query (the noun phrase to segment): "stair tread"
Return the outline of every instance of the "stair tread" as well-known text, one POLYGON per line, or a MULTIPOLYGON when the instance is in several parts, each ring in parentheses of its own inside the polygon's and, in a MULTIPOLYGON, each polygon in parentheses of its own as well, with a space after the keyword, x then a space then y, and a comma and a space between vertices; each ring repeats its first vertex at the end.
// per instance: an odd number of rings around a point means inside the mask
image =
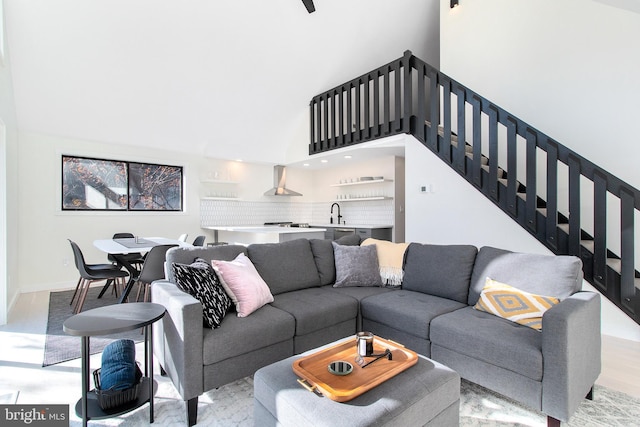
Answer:
POLYGON ((593 253, 595 244, 593 240, 581 240, 581 245, 593 253))
POLYGON ((570 225, 565 223, 566 224, 559 224, 557 225, 560 229, 568 234, 570 230, 570 225))
POLYGON ((621 274, 622 268, 622 264, 621 259, 613 258, 607 258, 606 262, 607 266, 614 270, 615 271, 619 274, 621 274))
MULTIPOLYGON (((506 180, 503 179, 504 174, 504 170, 502 168, 498 167, 497 170, 497 175, 498 179, 501 183, 503 180, 506 185, 506 180)), ((490 173, 490 166, 488 163, 488 158, 486 164, 482 164, 481 167, 482 169, 488 173, 490 173)))
MULTIPOLYGON (((452 133, 451 134, 451 142, 453 146, 457 147, 457 144, 458 140, 457 136, 452 133)), ((439 125, 438 128, 438 134, 443 137, 444 135, 444 127, 439 125)), ((425 120, 425 124, 430 128, 431 126, 431 122, 427 120, 425 120)))

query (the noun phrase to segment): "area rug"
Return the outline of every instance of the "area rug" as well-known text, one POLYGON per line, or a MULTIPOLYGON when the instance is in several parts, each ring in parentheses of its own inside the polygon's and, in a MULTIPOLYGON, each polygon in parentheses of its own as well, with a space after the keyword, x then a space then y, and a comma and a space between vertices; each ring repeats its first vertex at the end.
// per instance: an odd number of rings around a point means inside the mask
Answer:
MULTIPOLYGON (((460 425, 464 427, 478 426, 505 427, 546 427, 546 417, 540 413, 527 408, 506 398, 474 384, 462 380, 460 411, 460 425)), ((253 378, 247 377, 206 393, 199 397, 197 425, 212 427, 248 427, 254 425, 253 412, 253 378)), ((594 401, 584 400, 569 422, 561 425, 572 427, 627 427, 640 426, 640 399, 600 386, 596 386, 594 401)), ((186 425, 185 407, 168 377, 156 377, 158 388, 154 402, 154 427, 186 425)), ((132 426, 148 425, 149 419, 148 404, 134 411, 116 418, 90 421, 92 426, 132 426)), ((81 426, 81 421, 72 413, 70 427, 81 426)))
MULTIPOLYGON (((73 293, 72 289, 71 291, 51 292, 50 294, 48 318, 44 351, 43 367, 59 363, 81 357, 81 337, 67 335, 63 330, 63 324, 65 320, 73 315, 70 303, 73 293)), ((100 336, 90 338, 90 354, 100 353, 107 344, 117 339, 131 339, 137 342, 143 341, 144 336, 139 329, 119 334, 100 336)), ((117 303, 118 301, 114 294, 109 290, 99 300, 97 297, 103 286, 96 286, 89 289, 82 311, 117 303)))

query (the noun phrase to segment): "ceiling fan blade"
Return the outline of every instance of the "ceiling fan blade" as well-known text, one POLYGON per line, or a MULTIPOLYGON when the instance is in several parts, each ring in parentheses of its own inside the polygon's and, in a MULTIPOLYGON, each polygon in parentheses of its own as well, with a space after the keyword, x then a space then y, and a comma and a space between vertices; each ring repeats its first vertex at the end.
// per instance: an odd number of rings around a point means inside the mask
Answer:
POLYGON ((311 13, 315 11, 315 7, 313 3, 313 0, 302 0, 303 3, 309 13, 311 13))

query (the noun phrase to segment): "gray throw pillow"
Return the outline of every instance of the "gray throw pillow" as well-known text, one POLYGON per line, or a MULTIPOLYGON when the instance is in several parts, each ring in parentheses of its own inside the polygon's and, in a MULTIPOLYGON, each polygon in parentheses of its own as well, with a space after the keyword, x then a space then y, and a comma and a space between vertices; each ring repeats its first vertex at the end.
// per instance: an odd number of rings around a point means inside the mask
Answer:
POLYGON ((377 252, 375 245, 363 246, 352 246, 340 245, 332 242, 334 253, 336 269, 336 281, 333 287, 377 286, 382 288, 383 285, 379 271, 377 252))

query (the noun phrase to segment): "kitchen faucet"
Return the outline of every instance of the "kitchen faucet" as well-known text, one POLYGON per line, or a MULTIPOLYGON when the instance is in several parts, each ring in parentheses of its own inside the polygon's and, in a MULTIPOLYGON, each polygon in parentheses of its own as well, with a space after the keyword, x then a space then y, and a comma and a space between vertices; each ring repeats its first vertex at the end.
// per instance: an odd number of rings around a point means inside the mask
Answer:
MULTIPOLYGON (((340 213, 340 205, 336 202, 331 205, 331 215, 333 215, 333 210, 334 206, 337 206, 338 210, 338 214, 337 216, 339 225, 341 223, 341 219, 342 217, 340 213)), ((333 216, 331 216, 331 224, 333 224, 333 216)))

